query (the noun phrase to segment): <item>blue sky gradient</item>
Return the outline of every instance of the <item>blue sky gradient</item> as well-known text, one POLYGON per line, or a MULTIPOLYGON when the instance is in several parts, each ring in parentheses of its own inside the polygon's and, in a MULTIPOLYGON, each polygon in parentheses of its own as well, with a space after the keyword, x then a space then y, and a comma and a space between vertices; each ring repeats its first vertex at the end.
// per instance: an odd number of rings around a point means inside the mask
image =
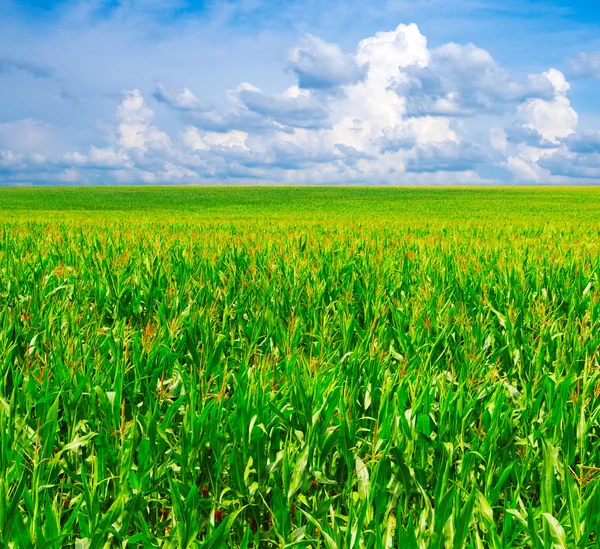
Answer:
POLYGON ((261 182, 305 184, 427 184, 450 183, 597 184, 600 180, 600 103, 600 2, 555 0, 331 0, 243 0, 239 1, 119 0, 0 1, 0 184, 238 183, 261 182))

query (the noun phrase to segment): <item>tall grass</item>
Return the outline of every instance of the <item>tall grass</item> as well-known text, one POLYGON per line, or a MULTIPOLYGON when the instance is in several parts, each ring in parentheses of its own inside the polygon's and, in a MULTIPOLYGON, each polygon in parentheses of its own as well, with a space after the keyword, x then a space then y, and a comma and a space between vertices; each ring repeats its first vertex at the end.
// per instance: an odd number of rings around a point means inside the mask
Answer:
POLYGON ((3 223, 0 246, 0 545, 17 548, 54 547, 299 547, 326 548, 597 547, 600 515, 600 426, 600 246, 598 229, 554 226, 451 223, 402 227, 380 223, 256 223, 219 223, 3 223))

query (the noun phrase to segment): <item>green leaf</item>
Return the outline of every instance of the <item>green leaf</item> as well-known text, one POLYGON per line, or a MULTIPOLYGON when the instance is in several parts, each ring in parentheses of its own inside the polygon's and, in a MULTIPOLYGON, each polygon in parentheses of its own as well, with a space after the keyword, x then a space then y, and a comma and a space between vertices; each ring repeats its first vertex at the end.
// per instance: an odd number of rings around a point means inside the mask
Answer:
POLYGON ((220 525, 215 530, 211 536, 201 545, 202 549, 215 549, 224 547, 224 545, 231 529, 235 521, 239 515, 247 506, 238 509, 226 517, 220 525))
POLYGON ((366 465, 360 458, 361 457, 355 456, 355 469, 358 481, 358 490, 359 496, 362 501, 368 501, 370 492, 370 487, 369 472, 366 465))
POLYGON ((295 494, 303 482, 304 474, 306 470, 308 464, 309 450, 309 446, 308 442, 306 442, 302 451, 297 460, 293 471, 291 480, 287 495, 288 501, 295 494))
POLYGON ((560 523, 551 515, 548 513, 543 513, 542 516, 546 521, 548 523, 550 532, 554 545, 554 549, 567 549, 566 539, 566 535, 564 530, 560 523))

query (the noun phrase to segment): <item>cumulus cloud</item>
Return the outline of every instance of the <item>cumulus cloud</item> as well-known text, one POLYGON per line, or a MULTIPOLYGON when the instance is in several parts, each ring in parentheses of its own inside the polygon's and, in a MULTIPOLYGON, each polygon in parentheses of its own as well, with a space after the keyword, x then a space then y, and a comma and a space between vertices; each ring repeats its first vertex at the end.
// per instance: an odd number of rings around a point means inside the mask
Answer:
POLYGON ((569 137, 565 143, 569 150, 575 153, 582 154, 593 154, 597 153, 600 154, 600 131, 587 131, 578 135, 569 137))
POLYGON ((578 116, 567 97, 567 93, 570 87, 563 74, 555 69, 552 69, 545 74, 552 84, 554 91, 554 98, 550 100, 535 98, 529 99, 519 106, 518 110, 519 118, 523 121, 523 125, 536 131, 545 139, 557 144, 560 139, 567 137, 575 132, 578 122, 578 116))
POLYGON ((487 157, 482 147, 470 142, 457 142, 448 140, 438 143, 416 146, 407 157, 406 168, 408 172, 414 172, 418 173, 423 172, 466 171, 473 170, 477 164, 485 161, 487 157))
POLYGON ((573 75, 583 77, 600 78, 600 52, 594 53, 590 53, 582 52, 575 58, 569 61, 573 75))
POLYGON ((64 170, 55 162, 38 153, 21 153, 6 149, 0 149, 0 182, 18 184, 35 182, 54 181, 61 181, 64 174, 64 170))
POLYGON ((125 149, 133 149, 144 153, 150 150, 160 151, 169 149, 171 145, 170 138, 151 123, 154 113, 146 104, 139 90, 123 91, 123 98, 117 109, 117 127, 116 134, 118 144, 125 149))
POLYGON ((555 176, 580 179, 596 179, 600 178, 600 152, 585 152, 587 153, 576 152, 566 146, 559 148, 554 154, 542 158, 539 163, 541 167, 555 176))
POLYGON ((429 62, 423 66, 416 65, 408 68, 405 75, 396 85, 397 92, 407 97, 408 112, 413 115, 462 116, 472 116, 481 112, 490 113, 501 112, 525 98, 533 96, 547 97, 552 95, 553 86, 545 75, 530 75, 526 84, 519 83, 505 70, 500 67, 488 52, 472 44, 462 45, 451 43, 439 47, 431 51, 429 62))
MULTIPOLYGON (((548 177, 549 173, 545 172, 536 162, 529 161, 524 158, 517 156, 507 157, 506 166, 512 174, 515 181, 519 183, 538 183, 543 182, 544 178, 548 177)), ((546 181, 544 182, 548 183, 551 181, 546 181)))
POLYGON ((242 104, 250 111, 282 125, 304 128, 319 128, 327 124, 328 113, 324 105, 315 100, 309 91, 303 90, 296 86, 290 88, 280 95, 271 95, 263 93, 258 89, 249 85, 244 85, 237 90, 237 95, 242 104))
POLYGON ((239 97, 239 92, 247 89, 259 92, 258 88, 245 84, 240 84, 237 89, 229 92, 228 96, 232 105, 231 109, 223 111, 202 103, 187 87, 180 93, 168 90, 160 84, 153 94, 154 98, 180 114, 185 121, 192 123, 199 128, 213 132, 226 132, 234 130, 262 132, 274 129, 281 126, 271 119, 249 109, 239 97))
POLYGON ((197 111, 204 112, 210 110, 209 108, 202 104, 200 100, 187 88, 185 88, 179 93, 172 90, 168 89, 163 85, 159 84, 153 94, 153 96, 157 101, 165 103, 173 108, 184 112, 188 111, 193 112, 197 111))
POLYGON ((419 117, 421 118, 408 117, 398 122, 395 126, 391 126, 383 129, 382 136, 379 140, 379 150, 383 153, 397 152, 401 150, 408 150, 420 144, 439 141, 458 141, 457 135, 451 128, 450 120, 446 118, 436 117, 419 117))
POLYGON ((543 148, 553 148, 557 146, 555 142, 545 138, 536 128, 522 125, 515 125, 507 128, 503 131, 505 142, 513 144, 523 144, 530 147, 543 148))
POLYGON ((570 86, 563 73, 555 69, 551 69, 542 74, 552 86, 553 97, 545 99, 535 97, 529 98, 517 106, 515 120, 512 126, 503 129, 494 127, 489 134, 493 149, 503 152, 506 158, 503 164, 512 175, 515 182, 565 183, 565 161, 561 157, 570 158, 569 145, 577 131, 578 125, 578 116, 568 98, 570 86))
POLYGON ((343 53, 340 47, 336 44, 328 43, 317 37, 309 34, 302 41, 299 46, 290 51, 287 60, 287 68, 295 73, 298 79, 299 88, 312 89, 328 89, 344 85, 353 84, 364 78, 367 67, 359 64, 354 56, 343 53))
POLYGON ((596 180, 600 178, 600 131, 587 131, 577 134, 573 134, 561 142, 560 146, 554 149, 551 154, 541 156, 538 162, 539 166, 553 177, 586 180, 596 180))
MULTIPOLYGON (((169 107, 160 115, 177 113, 179 129, 166 133, 156 124, 152 106, 138 89, 124 91, 106 143, 56 156, 47 171, 65 180, 76 176, 90 183, 109 180, 120 183, 146 182, 151 183, 219 181, 302 183, 485 183, 481 165, 495 163, 517 182, 565 182, 568 175, 593 179, 600 141, 597 134, 578 134, 578 117, 568 98, 570 86, 563 74, 554 68, 520 81, 500 66, 488 52, 473 45, 446 44, 431 50, 417 25, 409 24, 364 38, 351 54, 314 36, 306 36, 286 58, 286 69, 296 75, 297 83, 278 93, 268 93, 247 81, 226 92, 227 107, 213 107, 192 87, 175 90, 161 84, 152 95, 156 103, 169 107), (492 121, 488 140, 482 141, 480 130, 492 121), (480 129, 470 134, 469 123, 480 129)), ((35 161, 23 151, 1 142, 3 171, 25 171, 35 161)))
POLYGON ((236 130, 232 130, 228 132, 212 132, 208 131, 202 132, 196 127, 188 127, 183 134, 183 142, 186 147, 193 151, 209 151, 213 149, 221 148, 225 150, 238 148, 243 151, 247 151, 246 141, 249 135, 245 132, 236 130))
POLYGON ((127 154, 124 150, 116 150, 112 147, 102 148, 97 148, 92 146, 87 154, 77 152, 73 152, 65 154, 62 159, 63 164, 70 166, 79 166, 94 169, 120 169, 133 168, 134 164, 127 154))
POLYGON ((4 170, 22 168, 25 166, 23 156, 14 152, 10 150, 4 149, 0 149, 0 170, 4 170))

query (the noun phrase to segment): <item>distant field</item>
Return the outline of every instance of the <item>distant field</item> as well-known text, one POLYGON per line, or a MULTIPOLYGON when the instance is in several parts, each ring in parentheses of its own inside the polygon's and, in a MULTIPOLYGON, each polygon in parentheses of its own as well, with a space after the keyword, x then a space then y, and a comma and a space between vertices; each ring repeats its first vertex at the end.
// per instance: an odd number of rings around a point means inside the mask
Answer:
POLYGON ((325 223, 342 219, 355 222, 375 220, 406 223, 434 221, 515 222, 545 221, 557 224, 574 222, 597 223, 600 218, 600 188, 543 188, 537 187, 487 188, 444 188, 286 187, 57 187, 39 188, 0 188, 0 215, 5 219, 61 219, 100 218, 110 220, 106 215, 121 219, 127 215, 144 216, 150 219, 208 221, 212 219, 251 220, 268 218, 281 221, 321 220, 325 223))
POLYGON ((526 188, 114 188, 0 189, 0 547, 332 548, 598 548, 600 511, 600 189, 526 188))

